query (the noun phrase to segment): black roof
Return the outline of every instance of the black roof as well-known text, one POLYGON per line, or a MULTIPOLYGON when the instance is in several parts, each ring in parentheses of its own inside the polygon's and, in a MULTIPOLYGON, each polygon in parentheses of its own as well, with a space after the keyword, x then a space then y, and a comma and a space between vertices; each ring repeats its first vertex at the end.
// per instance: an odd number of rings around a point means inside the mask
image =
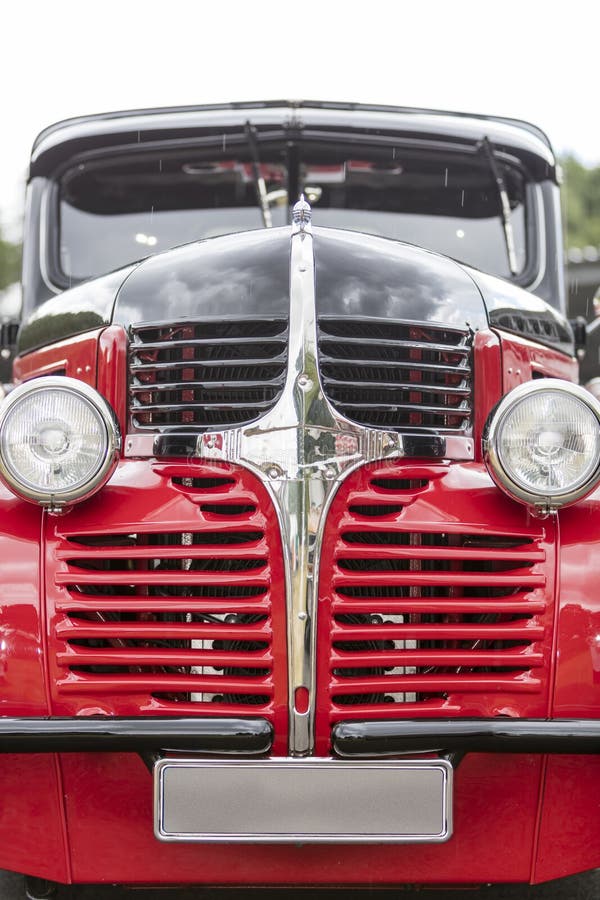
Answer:
POLYGON ((355 129, 373 137, 424 139, 429 141, 443 139, 471 146, 486 136, 499 149, 514 153, 527 163, 537 178, 555 177, 555 160, 549 140, 542 130, 529 123, 510 118, 426 109, 343 102, 273 100, 269 101, 240 102, 109 112, 72 118, 50 125, 39 134, 33 145, 30 175, 48 175, 79 154, 102 149, 206 137, 222 131, 224 135, 240 131, 240 127, 250 118, 261 136, 277 132, 292 132, 306 136, 330 134, 334 138, 355 129))

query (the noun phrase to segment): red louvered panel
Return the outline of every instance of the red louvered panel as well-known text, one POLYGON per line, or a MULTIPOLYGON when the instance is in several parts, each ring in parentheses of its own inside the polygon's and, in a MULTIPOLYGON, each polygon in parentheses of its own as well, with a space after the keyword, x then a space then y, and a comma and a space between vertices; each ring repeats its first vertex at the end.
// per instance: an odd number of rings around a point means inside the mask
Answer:
POLYGON ((285 595, 281 545, 275 512, 263 486, 251 473, 233 466, 184 463, 141 465, 127 461, 102 495, 73 510, 66 518, 49 520, 47 566, 53 708, 54 714, 264 716, 275 728, 277 753, 287 751, 287 683, 285 595))
POLYGON ((334 499, 326 525, 320 569, 317 652, 317 746, 320 753, 328 752, 331 725, 344 720, 503 715, 541 717, 547 715, 553 625, 554 557, 551 542, 553 523, 532 519, 523 508, 501 497, 480 465, 473 463, 445 465, 394 462, 369 465, 349 476, 334 499))

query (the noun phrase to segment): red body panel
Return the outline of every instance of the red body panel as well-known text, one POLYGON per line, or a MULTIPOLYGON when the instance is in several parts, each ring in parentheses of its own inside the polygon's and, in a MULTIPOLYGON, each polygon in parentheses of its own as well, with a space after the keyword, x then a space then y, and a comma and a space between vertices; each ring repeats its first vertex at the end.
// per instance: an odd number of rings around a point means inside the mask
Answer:
POLYGON ((141 761, 133 756, 63 755, 63 770, 69 820, 74 880, 87 881, 137 881, 155 883, 201 882, 211 884, 349 884, 378 885, 406 883, 436 883, 529 880, 541 765, 541 757, 525 756, 491 757, 477 754, 467 757, 456 774, 455 835, 446 845, 353 846, 333 845, 169 845, 156 842, 151 830, 152 802, 151 777, 141 761))
POLYGON ((576 360, 548 347, 543 347, 522 337, 504 332, 498 332, 501 339, 503 384, 503 394, 522 383, 528 382, 537 377, 548 377, 561 378, 569 381, 578 382, 578 365, 576 360))
MULTIPOLYGON (((0 589, 0 716, 46 716, 49 712, 49 695, 45 662, 45 607, 40 602, 40 553, 41 511, 33 505, 18 500, 0 484, 0 538, 2 545, 0 589)), ((71 880, 64 838, 62 796, 56 757, 51 754, 30 756, 10 754, 0 757, 0 868, 7 868, 61 881, 71 880)))
POLYGON ((78 379, 92 386, 96 386, 97 366, 98 338, 101 332, 96 331, 71 338, 40 349, 32 353, 16 358, 13 365, 14 377, 17 382, 25 381, 38 376, 59 374, 78 379))
MULTIPOLYGON (((350 476, 333 502, 321 560, 318 649, 318 754, 328 755, 331 722, 354 718, 479 716, 600 717, 600 603, 594 566, 600 532, 600 491, 553 519, 539 520, 499 492, 478 460, 474 462, 397 463, 365 467, 350 476), (350 581, 339 561, 383 557, 380 549, 345 541, 345 531, 370 533, 378 529, 386 532, 521 536, 529 541, 528 549, 506 553, 498 546, 488 556, 500 564, 486 575, 491 585, 514 584, 515 576, 501 567, 503 558, 527 557, 518 577, 523 596, 505 601, 507 614, 526 611, 528 619, 513 630, 522 647, 502 649, 509 664, 528 663, 515 678, 487 672, 468 678, 446 676, 433 691, 430 677, 394 676, 396 689, 441 696, 408 704, 339 705, 334 692, 348 692, 339 673, 345 653, 332 645, 347 636, 336 617, 337 589, 350 581), (390 502, 389 492, 373 489, 372 477, 399 475, 428 484, 405 492, 399 507, 376 522, 349 507, 390 502)), ((380 846, 189 845, 159 843, 152 833, 152 778, 137 754, 5 755, 0 768, 0 866, 60 881, 145 883, 386 885, 406 883, 441 884, 544 880, 600 865, 596 836, 600 790, 600 763, 595 757, 467 754, 455 774, 454 836, 445 844, 380 846)), ((176 480, 219 474, 232 475, 235 487, 213 490, 212 500, 256 507, 232 518, 265 534, 235 556, 260 562, 255 573, 239 575, 245 585, 264 584, 266 598, 237 605, 247 611, 269 611, 270 626, 243 624, 242 640, 258 636, 270 644, 259 660, 269 671, 261 681, 267 699, 261 708, 240 703, 235 712, 269 717, 276 733, 275 756, 287 753, 286 622, 282 553, 274 511, 264 487, 253 475, 236 467, 133 459, 121 463, 108 486, 63 517, 43 520, 40 511, 0 488, 2 575, 0 582, 0 713, 8 716, 229 714, 235 706, 182 702, 178 696, 188 683, 172 673, 165 677, 167 697, 155 698, 147 676, 109 672, 122 661, 153 666, 155 648, 126 644, 121 635, 141 641, 153 633, 152 611, 163 610, 165 600, 148 590, 154 583, 150 561, 161 555, 140 542, 132 549, 80 544, 73 537, 219 530, 219 520, 176 480), (122 633, 108 621, 70 615, 90 609, 90 599, 73 592, 73 584, 100 586, 106 579, 99 570, 82 567, 76 560, 118 557, 136 562, 124 573, 111 569, 114 585, 139 585, 139 595, 105 595, 95 607, 146 602, 148 619, 132 621, 122 633), (76 643, 94 639, 101 628, 113 643, 97 648, 76 643), (107 666, 101 674, 85 667, 107 666)), ((35 352, 17 362, 18 379, 59 370, 95 385, 109 398, 125 428, 126 336, 121 328, 110 328, 35 352)), ((477 449, 487 414, 505 390, 538 374, 572 378, 575 364, 560 354, 511 335, 482 332, 476 336, 477 367, 474 442, 477 449)), ((464 603, 485 612, 485 602, 459 592, 474 579, 455 565, 430 577, 423 566, 420 584, 455 585, 457 592, 443 597, 448 620, 436 625, 439 634, 458 643, 443 658, 430 651, 431 665, 465 666, 464 603)), ((198 679, 191 690, 242 690, 232 675, 198 679)), ((359 675, 352 690, 388 691, 387 675, 359 675)), ((363 666, 386 668, 385 647, 356 650, 363 666)), ((385 622, 370 631, 359 622, 359 640, 385 641, 385 622)), ((479 561, 481 552, 460 546, 456 560, 479 561)), ((162 576, 161 585, 179 586, 182 571, 162 576)), ((188 665, 194 648, 178 648, 178 664, 188 665)), ((486 669, 499 662, 494 650, 481 660, 486 669)), ((412 595, 411 601, 426 610, 431 598, 412 595)), ((211 556, 201 547, 189 553, 199 562, 211 556)), ((162 623, 163 637, 177 634, 176 626, 162 623)), ((194 610, 208 610, 207 601, 195 597, 194 610)), ((175 593, 170 599, 173 610, 185 606, 175 593)), ((499 637, 495 621, 483 639, 499 637)), ((229 649, 225 646, 218 661, 227 667, 229 649)), ((409 583, 404 572, 394 573, 397 584, 409 583)), ((235 626, 229 626, 225 641, 236 639, 235 626)), ((212 573, 204 575, 207 585, 220 580, 212 573)), ((427 559, 431 549, 419 546, 420 558, 427 559)), ((228 517, 225 530, 240 527, 228 517)), ((247 677, 242 691, 254 687, 247 677)))

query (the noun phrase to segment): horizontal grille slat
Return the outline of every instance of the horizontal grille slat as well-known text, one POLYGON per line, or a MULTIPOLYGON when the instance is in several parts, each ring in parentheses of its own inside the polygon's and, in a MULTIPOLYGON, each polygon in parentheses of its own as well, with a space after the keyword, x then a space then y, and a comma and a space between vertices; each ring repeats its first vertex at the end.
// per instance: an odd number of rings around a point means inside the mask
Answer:
MULTIPOLYGON (((225 402, 220 399, 216 400, 208 397, 201 403, 187 402, 180 402, 180 410, 182 413, 189 412, 200 414, 207 409, 221 412, 225 412, 229 410, 246 410, 248 406, 248 401, 240 402, 225 402)), ((134 415, 137 411, 143 411, 144 414, 158 413, 169 414, 172 404, 163 403, 132 404, 131 410, 134 415)), ((271 403, 263 401, 252 401, 252 406, 257 414, 263 412, 271 407, 271 403)))
POLYGON ((131 431, 159 431, 166 427, 197 431, 213 428, 225 428, 253 421, 274 406, 281 395, 285 381, 287 353, 288 328, 286 319, 241 319, 235 320, 188 320, 180 322, 134 325, 130 331, 129 364, 129 415, 131 431))
MULTIPOLYGON (((427 363, 417 360, 409 360, 387 359, 379 357, 364 357, 360 357, 360 368, 367 371, 371 368, 393 370, 398 373, 399 377, 405 378, 407 373, 414 371, 428 375, 436 375, 440 377, 447 375, 462 379, 472 374, 472 369, 467 363, 468 357, 466 357, 457 364, 451 366, 434 363, 427 363)), ((320 355, 320 361, 323 367, 336 365, 342 370, 352 364, 358 358, 354 355, 349 355, 346 359, 339 356, 329 356, 324 348, 320 355)), ((436 382, 424 380, 423 384, 436 384, 436 382)))
MULTIPOLYGON (((386 412, 394 415, 411 414, 414 410, 414 405, 407 403, 399 403, 391 404, 387 400, 367 398, 362 402, 346 401, 338 400, 337 405, 340 411, 349 411, 355 413, 365 408, 365 404, 368 403, 379 412, 386 412)), ((440 406, 430 406, 424 403, 419 403, 419 412, 422 417, 439 415, 447 418, 451 416, 469 416, 471 412, 470 407, 462 404, 456 407, 440 406)), ((331 399, 337 400, 334 394, 331 399)))
MULTIPOLYGON (((161 599, 143 598, 144 611, 148 613, 188 613, 192 610, 194 614, 207 613, 212 613, 215 608, 215 598, 203 600, 185 598, 181 599, 169 596, 161 599)), ((94 609, 99 612, 134 613, 139 611, 140 603, 139 599, 118 596, 108 597, 94 595, 94 609)), ((257 614, 266 615, 271 612, 271 605, 269 600, 260 602, 218 598, 218 606, 221 613, 257 614)), ((90 607, 90 598, 79 599, 75 596, 56 605, 57 610, 69 613, 86 612, 90 607)), ((265 593, 267 589, 266 584, 260 592, 265 593)))
MULTIPOLYGON (((272 372, 278 370, 280 366, 275 369, 274 363, 284 363, 286 355, 283 353, 267 358, 258 357, 251 355, 234 359, 196 360, 192 358, 181 361, 134 363, 130 363, 130 372, 140 377, 140 373, 146 374, 150 379, 151 373, 187 370, 201 373, 215 369, 240 369, 244 367, 260 367, 272 372)), ((187 381, 183 382, 183 387, 187 387, 187 381)), ((148 387, 149 381, 143 384, 148 387)), ((160 387, 163 382, 158 382, 160 387)))
MULTIPOLYGON (((212 651, 193 650, 187 651, 174 649, 161 651, 157 649, 152 650, 126 647, 120 649, 104 650, 96 650, 83 647, 78 647, 67 652, 57 654, 57 661, 59 666, 106 666, 123 665, 141 667, 172 666, 201 666, 222 667, 231 665, 231 655, 212 651)), ((242 667, 270 666, 274 660, 269 652, 257 651, 253 653, 239 652, 236 656, 236 665, 242 667)))
POLYGON ((330 402, 346 417, 365 426, 405 430, 433 429, 437 431, 467 435, 471 433, 472 419, 472 334, 467 328, 463 330, 447 328, 437 324, 362 318, 333 318, 319 317, 319 361, 323 389, 330 402))
MULTIPOLYGON (((60 585, 105 585, 141 587, 180 586, 190 587, 196 584, 204 586, 215 586, 223 584, 223 576, 222 572, 201 571, 195 570, 190 573, 165 570, 149 570, 145 572, 130 570, 125 572, 113 571, 108 573, 104 571, 96 573, 83 572, 71 573, 62 573, 56 576, 56 583, 60 585)), ((268 586, 268 577, 249 577, 242 574, 233 574, 229 573, 227 577, 227 585, 232 586, 268 586)))
MULTIPOLYGON (((343 588, 351 585, 358 586, 402 586, 413 587, 418 584, 424 587, 471 588, 484 587, 482 573, 453 573, 429 571, 401 571, 371 572, 367 581, 364 571, 357 567, 358 575, 344 574, 335 574, 333 580, 333 584, 336 589, 343 588)), ((518 577, 518 585, 533 588, 545 585, 545 579, 543 575, 523 575, 518 577)), ((515 575, 498 575, 494 573, 493 578, 493 583, 496 588, 515 586, 515 575)), ((383 559, 380 566, 394 566, 395 560, 383 559)))
MULTIPOLYGON (((188 546, 174 547, 166 546, 162 548, 153 547, 154 551, 161 550, 161 555, 154 560, 149 552, 149 544, 142 547, 111 548, 110 550, 97 551, 92 560, 74 558, 73 550, 59 551, 58 558, 70 560, 72 565, 79 566, 84 566, 91 563, 98 565, 103 560, 126 560, 145 559, 150 563, 156 561, 157 563, 191 558, 188 546)), ((222 546, 208 545, 194 545, 194 560, 219 559, 230 559, 232 555, 231 550, 231 545, 222 546)), ((255 547, 241 546, 236 549, 235 560, 262 560, 266 564, 264 557, 267 550, 266 544, 261 541, 259 545, 255 547)))
POLYGON ((151 623, 134 623, 122 621, 116 622, 80 623, 76 620, 67 625, 56 625, 56 635, 64 640, 98 639, 113 638, 119 640, 132 639, 137 640, 204 639, 250 640, 248 641, 263 640, 270 635, 267 626, 233 626, 209 624, 201 625, 184 622, 171 624, 159 621, 151 623))
POLYGON ((365 679, 354 678, 351 684, 344 679, 332 679, 332 692, 339 697, 346 695, 381 694, 385 692, 386 696, 396 693, 431 692, 447 692, 458 691, 467 693, 474 692, 507 689, 515 693, 537 691, 541 685, 539 679, 525 676, 520 671, 517 676, 495 674, 491 675, 481 675, 471 674, 468 680, 446 674, 434 676, 405 676, 365 679))
MULTIPOLYGON (((452 386, 428 384, 422 382, 417 385, 404 381, 387 381, 383 377, 380 381, 372 381, 364 380, 360 382, 360 391, 375 390, 384 395, 388 395, 393 392, 407 392, 414 393, 416 389, 420 394, 429 396, 433 395, 467 397, 471 397, 471 390, 469 386, 452 386)), ((344 388, 351 390, 356 390, 358 386, 354 380, 329 377, 327 380, 332 393, 340 394, 344 388)))
MULTIPOLYGON (((337 341, 323 335, 322 342, 324 347, 335 346, 342 340, 347 346, 359 348, 359 352, 361 347, 377 349, 381 346, 381 341, 385 340, 387 350, 424 350, 430 353, 432 349, 440 353, 462 353, 468 356, 469 350, 460 345, 465 342, 465 333, 457 332, 461 339, 461 344, 444 344, 437 340, 433 349, 430 341, 420 341, 398 338, 393 338, 388 335, 383 335, 379 338, 357 337, 339 337, 337 341)), ((407 323, 407 327, 409 334, 413 326, 407 323)), ((368 323, 363 321, 363 327, 368 327, 368 323)), ((431 328, 431 324, 423 327, 431 328)))
MULTIPOLYGON (((395 559, 451 561, 455 563, 461 561, 487 561, 492 565, 489 552, 484 549, 476 549, 453 547, 435 547, 419 545, 402 544, 390 541, 381 541, 373 540, 371 544, 362 543, 353 545, 338 551, 337 559, 381 559, 381 546, 393 546, 395 559)), ((494 554, 493 560, 495 564, 502 562, 514 562, 514 568, 545 560, 545 553, 540 550, 531 550, 525 553, 515 553, 509 550, 497 550, 494 554)), ((373 538, 386 534, 385 532, 374 533, 373 538)), ((349 537, 344 534, 344 541, 349 542, 349 537)), ((361 532, 361 536, 366 533, 361 532)))
MULTIPOLYGON (((454 667, 474 666, 473 653, 456 650, 440 650, 436 651, 420 649, 418 650, 404 650, 392 652, 382 652, 377 655, 377 664, 384 667, 413 666, 426 667, 431 666, 454 667)), ((486 652, 477 650, 476 660, 477 666, 492 666, 511 667, 525 669, 542 666, 545 660, 542 653, 513 653, 501 651, 486 652)), ((343 675, 343 668, 373 667, 373 655, 368 653, 348 652, 334 650, 331 657, 332 666, 339 670, 338 674, 343 675)))
POLYGON ((130 674, 113 677, 98 675, 84 675, 79 677, 75 674, 69 679, 65 679, 61 686, 61 690, 66 693, 75 692, 93 693, 97 691, 103 692, 107 689, 114 693, 147 692, 156 691, 206 693, 214 694, 222 689, 237 694, 253 695, 260 690, 260 696, 272 694, 272 682, 265 677, 248 679, 232 677, 225 678, 197 675, 167 675, 159 676, 155 674, 150 676, 130 674))
MULTIPOLYGON (((170 351, 186 349, 190 347, 196 348, 211 347, 215 344, 215 337, 203 338, 176 339, 160 341, 139 340, 134 329, 133 333, 137 338, 132 347, 133 351, 137 347, 141 347, 145 352, 149 351, 166 350, 170 351)), ((253 345, 258 343, 262 345, 273 345, 282 346, 283 342, 281 336, 273 337, 263 336, 259 338, 246 336, 226 337, 220 336, 218 340, 220 345, 225 346, 231 345, 235 347, 253 345)))
MULTIPOLYGON (((247 380, 221 380, 217 381, 205 379, 200 381, 185 380, 185 390, 214 390, 218 389, 236 391, 264 390, 266 388, 280 388, 283 378, 273 378, 269 380, 259 380, 255 381, 247 380)), ((152 393, 162 393, 182 389, 182 382, 173 381, 169 383, 162 382, 151 385, 152 393)), ((140 394, 145 394, 149 392, 149 384, 139 384, 131 383, 130 390, 133 395, 140 394)))
POLYGON ((491 641, 504 640, 520 640, 531 641, 541 639, 544 635, 544 628, 539 626, 520 626, 515 623, 487 625, 476 623, 466 625, 462 624, 442 624, 436 623, 418 624, 410 623, 383 625, 370 624, 363 626, 353 626, 335 625, 332 629, 331 636, 333 641, 377 641, 418 639, 428 641, 463 640, 468 641, 487 640, 491 641))
MULTIPOLYGON (((383 599, 373 592, 371 598, 366 600, 344 596, 333 600, 332 609, 334 613, 371 613, 375 604, 380 613, 395 615, 428 615, 432 616, 465 614, 470 615, 486 615, 490 608, 489 598, 476 600, 462 599, 448 599, 444 598, 443 602, 437 599, 428 600, 414 597, 402 600, 383 599)), ((515 614, 528 615, 545 612, 546 602, 529 600, 518 602, 495 600, 493 605, 494 613, 498 615, 515 614)))

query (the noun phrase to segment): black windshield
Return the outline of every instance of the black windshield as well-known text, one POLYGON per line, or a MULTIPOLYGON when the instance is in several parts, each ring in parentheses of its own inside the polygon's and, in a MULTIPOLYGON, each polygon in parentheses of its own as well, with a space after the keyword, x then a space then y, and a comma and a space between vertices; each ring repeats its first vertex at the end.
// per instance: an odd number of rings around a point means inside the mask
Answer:
MULTIPOLYGON (((511 277, 496 183, 485 161, 476 153, 404 148, 373 148, 367 144, 315 143, 293 148, 283 143, 263 143, 260 147, 260 176, 264 179, 273 226, 285 224, 289 218, 290 191, 302 190, 313 207, 314 224, 366 232, 412 243, 448 255, 495 275, 511 277)), ((104 273, 138 259, 189 241, 263 227, 263 216, 257 202, 255 168, 249 147, 238 146, 230 153, 212 148, 130 153, 78 165, 64 174, 60 186, 60 268, 68 278, 77 280, 104 273)), ((510 204, 510 217, 515 243, 517 275, 526 267, 526 182, 519 168, 500 161, 510 204)))

